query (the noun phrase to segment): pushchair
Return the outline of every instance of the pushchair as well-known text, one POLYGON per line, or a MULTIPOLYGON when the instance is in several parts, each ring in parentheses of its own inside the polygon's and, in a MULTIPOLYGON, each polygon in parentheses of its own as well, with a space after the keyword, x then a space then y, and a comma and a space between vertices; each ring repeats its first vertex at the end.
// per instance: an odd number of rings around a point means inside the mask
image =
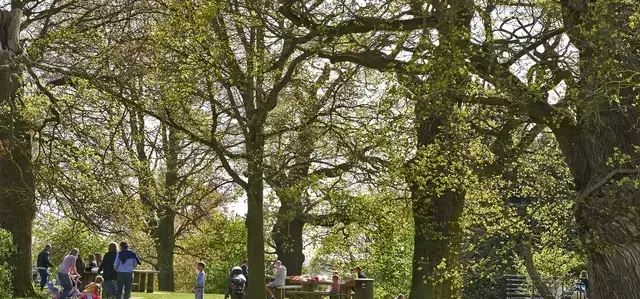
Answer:
MULTIPOLYGON (((52 299, 67 299, 65 298, 61 298, 62 294, 62 288, 56 288, 50 281, 47 285, 48 293, 47 291, 46 297, 52 299)), ((72 282, 73 285, 72 290, 69 295, 69 298, 79 299, 80 298, 82 294, 80 290, 79 289, 79 281, 74 279, 72 282)))
POLYGON ((244 276, 240 267, 236 266, 231 269, 228 278, 228 289, 225 295, 225 299, 229 298, 234 299, 244 299, 244 293, 246 282, 246 277, 244 276))

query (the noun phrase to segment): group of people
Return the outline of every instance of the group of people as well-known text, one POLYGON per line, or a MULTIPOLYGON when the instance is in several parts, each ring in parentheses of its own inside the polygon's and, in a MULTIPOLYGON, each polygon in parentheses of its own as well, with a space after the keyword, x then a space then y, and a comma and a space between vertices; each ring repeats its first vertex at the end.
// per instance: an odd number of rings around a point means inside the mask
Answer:
MULTIPOLYGON (((131 296, 131 289, 133 282, 133 273, 137 266, 141 265, 140 259, 136 252, 130 249, 128 243, 123 241, 119 245, 119 251, 117 244, 112 242, 108 246, 108 251, 103 257, 99 255, 93 255, 89 256, 89 264, 85 266, 80 257, 78 249, 74 248, 64 257, 57 274, 58 279, 58 283, 63 289, 60 298, 64 299, 68 298, 75 285, 77 285, 82 275, 85 271, 90 272, 96 267, 98 275, 92 283, 85 287, 83 294, 89 299, 100 292, 104 287, 104 294, 106 298, 119 298, 124 293, 124 299, 129 299, 131 296)), ((50 253, 52 249, 51 245, 47 244, 44 249, 38 256, 37 265, 37 269, 41 277, 40 286, 42 290, 47 283, 49 278, 48 269, 54 267, 50 260, 50 253)))

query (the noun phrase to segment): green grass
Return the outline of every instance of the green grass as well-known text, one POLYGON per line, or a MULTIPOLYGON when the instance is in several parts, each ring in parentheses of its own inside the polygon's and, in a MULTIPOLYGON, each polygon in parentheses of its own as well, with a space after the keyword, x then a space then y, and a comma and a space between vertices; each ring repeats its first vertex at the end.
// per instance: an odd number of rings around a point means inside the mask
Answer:
MULTIPOLYGON (((132 299, 193 299, 195 298, 193 293, 179 293, 159 292, 157 291, 152 294, 142 293, 132 293, 132 299)), ((205 294, 204 297, 206 299, 223 299, 225 295, 213 294, 205 294)), ((44 297, 36 297, 39 299, 44 297)), ((28 298, 31 299, 33 298, 28 298)))
MULTIPOLYGON (((132 299, 191 299, 195 298, 193 293, 175 293, 161 292, 157 291, 152 294, 144 293, 132 293, 132 299)), ((205 294, 204 297, 206 299, 223 299, 225 295, 209 294, 205 294)))

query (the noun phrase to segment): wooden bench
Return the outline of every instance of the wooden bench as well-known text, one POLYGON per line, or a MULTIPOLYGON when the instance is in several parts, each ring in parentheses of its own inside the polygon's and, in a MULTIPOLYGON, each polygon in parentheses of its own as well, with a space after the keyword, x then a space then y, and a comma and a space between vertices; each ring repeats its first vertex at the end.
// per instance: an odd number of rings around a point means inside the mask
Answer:
POLYGON ((303 286, 299 285, 284 285, 282 286, 278 286, 274 288, 274 293, 277 299, 285 299, 285 294, 287 290, 301 290, 303 286))
POLYGON ((526 276, 516 275, 504 275, 506 295, 505 298, 508 299, 531 298, 533 292, 529 281, 526 276))
POLYGON ((287 295, 289 299, 318 299, 326 297, 333 298, 331 299, 338 298, 348 298, 348 296, 344 294, 334 293, 329 292, 309 291, 303 291, 293 290, 291 291, 287 291, 286 294, 287 295))

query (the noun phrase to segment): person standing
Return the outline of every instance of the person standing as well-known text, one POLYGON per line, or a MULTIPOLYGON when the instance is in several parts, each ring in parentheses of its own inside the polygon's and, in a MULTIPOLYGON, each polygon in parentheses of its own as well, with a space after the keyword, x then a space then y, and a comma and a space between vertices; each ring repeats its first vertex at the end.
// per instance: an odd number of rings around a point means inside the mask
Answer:
POLYGON ((98 268, 102 263, 103 261, 102 255, 100 253, 96 253, 95 256, 95 260, 98 268))
POLYGON ((75 248, 63 259, 63 261, 58 272, 58 283, 63 287, 63 291, 60 298, 68 298, 73 288, 72 276, 79 276, 76 267, 76 262, 79 250, 75 248))
POLYGON ((269 294, 270 295, 270 299, 275 299, 276 297, 272 289, 285 285, 285 283, 287 272, 286 267, 282 264, 280 260, 276 260, 274 264, 275 272, 275 280, 265 285, 266 290, 269 294))
POLYGON ((248 259, 244 259, 243 263, 241 267, 242 271, 242 273, 245 277, 248 282, 248 275, 249 277, 248 268, 248 259))
POLYGON ((40 276, 40 289, 43 290, 46 285, 48 281, 49 275, 49 268, 53 268, 53 264, 50 261, 50 257, 51 245, 46 243, 44 250, 39 253, 37 260, 37 270, 40 276))
POLYGON ((334 294, 338 294, 340 293, 340 289, 339 276, 335 274, 332 276, 332 280, 330 293, 334 294))
POLYGON ((105 298, 114 298, 118 297, 117 292, 117 272, 114 267, 115 262, 117 254, 117 243, 111 242, 108 246, 108 252, 105 254, 99 267, 98 273, 102 273, 102 276, 104 280, 103 285, 102 283, 105 298))
POLYGON ((86 265, 83 260, 81 256, 82 255, 78 255, 76 261, 76 269, 78 274, 83 274, 85 271, 85 267, 86 265))
POLYGON ((364 273, 363 274, 360 266, 356 266, 354 269, 354 270, 357 274, 357 278, 360 279, 364 279, 368 278, 364 273))
POLYGON ((197 272, 196 283, 194 289, 195 299, 203 299, 204 295, 205 283, 206 279, 206 275, 204 271, 205 267, 205 263, 201 261, 197 263, 198 274, 197 272))
POLYGON ((114 263, 114 267, 118 273, 117 274, 117 296, 124 292, 123 299, 130 299, 131 295, 131 289, 133 281, 133 273, 136 267, 141 264, 140 260, 136 252, 129 249, 128 243, 124 241, 120 243, 120 250, 117 255, 114 263))
POLYGON ((586 270, 582 270, 580 274, 580 278, 579 280, 581 285, 584 289, 585 295, 586 298, 590 298, 590 293, 588 276, 588 272, 586 270))

